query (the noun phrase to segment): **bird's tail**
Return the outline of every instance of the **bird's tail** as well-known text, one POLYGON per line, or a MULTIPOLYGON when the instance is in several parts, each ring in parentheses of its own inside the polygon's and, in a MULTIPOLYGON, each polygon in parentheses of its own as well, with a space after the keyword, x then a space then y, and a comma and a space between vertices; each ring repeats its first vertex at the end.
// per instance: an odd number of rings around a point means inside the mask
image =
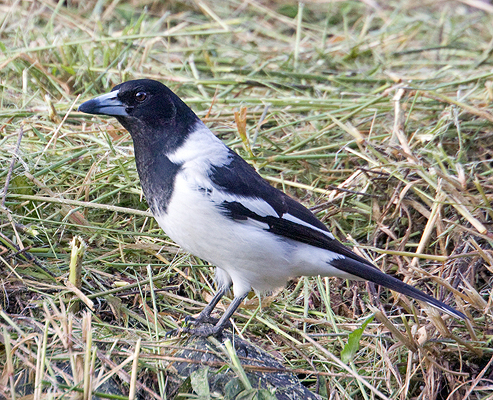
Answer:
POLYGON ((370 281, 415 299, 426 303, 452 316, 462 319, 468 319, 465 315, 452 307, 413 287, 392 276, 385 274, 373 266, 367 265, 357 260, 346 257, 344 258, 332 260, 330 264, 336 268, 362 279, 370 281))

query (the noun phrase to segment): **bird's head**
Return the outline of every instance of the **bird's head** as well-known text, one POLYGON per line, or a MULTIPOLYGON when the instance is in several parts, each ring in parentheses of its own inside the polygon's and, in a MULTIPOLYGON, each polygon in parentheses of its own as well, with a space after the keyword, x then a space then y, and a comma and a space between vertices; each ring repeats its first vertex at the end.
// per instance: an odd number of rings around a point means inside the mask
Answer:
POLYGON ((157 81, 146 79, 141 79, 124 82, 114 87, 112 91, 88 101, 79 106, 78 110, 85 113, 113 116, 128 130, 134 139, 144 136, 150 139, 149 135, 153 136, 157 133, 165 135, 176 134, 186 134, 198 119, 191 109, 165 85, 157 81))

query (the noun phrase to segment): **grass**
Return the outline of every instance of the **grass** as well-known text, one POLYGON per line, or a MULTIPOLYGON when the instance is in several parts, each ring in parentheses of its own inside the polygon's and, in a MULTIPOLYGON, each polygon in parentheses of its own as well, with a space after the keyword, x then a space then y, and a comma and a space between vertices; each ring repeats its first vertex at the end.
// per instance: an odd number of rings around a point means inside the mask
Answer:
POLYGON ((393 1, 377 6, 370 2, 292 3, 248 0, 173 2, 167 6, 144 0, 103 2, 6 1, 0 5, 0 180, 2 207, 0 217, 0 368, 0 397, 21 398, 21 384, 31 382, 35 398, 66 398, 81 392, 84 399, 116 378, 124 398, 139 392, 146 398, 166 398, 168 371, 181 340, 164 338, 164 332, 181 325, 185 316, 197 314, 214 292, 213 267, 183 252, 163 234, 150 215, 138 182, 130 137, 113 119, 96 118, 76 112, 77 105, 127 79, 146 77, 161 80, 185 100, 220 138, 255 166, 266 179, 313 209, 336 236, 380 267, 465 312, 471 320, 463 322, 439 314, 386 290, 335 278, 295 278, 273 296, 250 299, 234 318, 235 332, 273 354, 323 398, 460 399, 491 398, 491 320, 493 185, 492 177, 493 117, 489 107, 493 96, 491 5, 481 3, 483 10, 457 2, 393 1), (339 360, 347 342, 358 343, 347 366, 339 360), (69 266, 81 265, 80 288, 69 277, 69 266), (74 236, 88 247, 71 257, 74 236), (376 315, 360 336, 351 336, 371 315, 376 315))

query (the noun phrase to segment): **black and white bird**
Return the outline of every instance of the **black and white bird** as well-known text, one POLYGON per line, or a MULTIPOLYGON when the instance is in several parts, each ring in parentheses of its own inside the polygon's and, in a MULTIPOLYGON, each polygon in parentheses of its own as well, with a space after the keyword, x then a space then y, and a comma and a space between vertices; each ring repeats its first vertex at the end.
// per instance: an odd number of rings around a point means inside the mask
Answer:
POLYGON ((367 280, 431 305, 446 313, 462 319, 466 318, 462 313, 396 278, 382 272, 370 262, 354 253, 334 238, 325 225, 315 217, 313 213, 289 196, 273 187, 265 180, 244 160, 214 135, 187 105, 166 86, 156 81, 144 79, 124 82, 113 88, 111 92, 83 103, 79 108, 80 112, 113 116, 130 132, 134 144, 136 165, 143 190, 151 211, 160 226, 169 237, 186 250, 216 266, 218 292, 194 322, 195 328, 187 331, 200 336, 220 334, 237 308, 252 288, 259 293, 284 286, 289 279, 298 276, 335 276, 355 280, 367 280), (232 284, 234 299, 220 320, 213 326, 210 314, 232 284))

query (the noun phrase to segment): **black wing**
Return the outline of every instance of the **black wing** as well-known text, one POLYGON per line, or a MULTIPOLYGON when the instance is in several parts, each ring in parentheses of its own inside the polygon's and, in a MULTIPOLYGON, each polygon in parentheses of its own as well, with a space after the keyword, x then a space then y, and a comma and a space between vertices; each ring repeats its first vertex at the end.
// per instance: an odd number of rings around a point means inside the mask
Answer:
POLYGON ((336 240, 324 224, 310 211, 301 204, 291 198, 284 193, 273 187, 255 171, 256 170, 229 148, 229 163, 219 167, 213 166, 209 177, 219 190, 227 190, 228 194, 220 204, 221 209, 231 218, 237 220, 251 219, 268 224, 270 232, 291 239, 340 254, 369 266, 376 268, 373 264, 354 253, 347 247, 336 240), (269 214, 265 212, 261 213, 257 212, 259 200, 264 202, 274 211, 269 214), (236 200, 232 199, 230 194, 237 196, 236 200))

